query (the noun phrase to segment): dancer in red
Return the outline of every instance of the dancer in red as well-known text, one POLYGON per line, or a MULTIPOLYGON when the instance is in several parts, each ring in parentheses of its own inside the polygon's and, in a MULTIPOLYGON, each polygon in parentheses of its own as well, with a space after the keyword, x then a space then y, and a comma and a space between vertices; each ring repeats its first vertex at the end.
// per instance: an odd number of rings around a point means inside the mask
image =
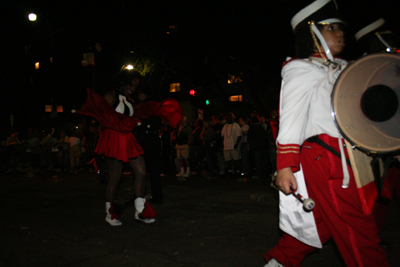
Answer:
POLYGON ((182 112, 179 103, 172 99, 168 99, 160 103, 152 101, 134 107, 132 102, 129 97, 137 88, 139 81, 139 74, 133 71, 124 70, 117 74, 116 81, 118 85, 116 90, 110 91, 106 94, 104 98, 94 91, 88 88, 88 98, 84 105, 77 113, 85 115, 94 116, 105 128, 100 137, 96 148, 94 152, 98 154, 106 156, 106 162, 109 175, 109 180, 106 190, 106 210, 107 214, 105 219, 111 226, 120 226, 122 224, 115 210, 114 202, 123 167, 123 162, 128 162, 135 176, 134 187, 135 201, 134 199, 135 213, 135 219, 147 223, 151 223, 155 222, 156 212, 146 203, 145 194, 145 182, 146 172, 142 149, 132 133, 132 129, 141 122, 140 120, 152 115, 157 116, 170 123, 171 126, 176 127, 177 122, 180 120, 182 112))
POLYGON ((296 35, 297 59, 288 59, 282 70, 282 84, 280 98, 279 132, 277 139, 277 174, 276 184, 280 190, 280 227, 285 233, 276 246, 264 255, 267 262, 266 267, 281 266, 300 266, 303 259, 310 253, 323 245, 328 239, 333 238, 347 266, 389 266, 383 249, 379 247, 379 241, 373 216, 364 214, 351 167, 347 163, 347 153, 343 147, 344 141, 335 125, 331 114, 330 99, 334 82, 348 62, 336 57, 344 49, 345 43, 343 28, 343 21, 337 18, 335 4, 330 0, 318 0, 304 6, 292 19, 292 27, 296 35), (305 211, 301 202, 291 195, 293 189, 306 198, 311 197, 315 202, 315 207, 312 212, 305 211))

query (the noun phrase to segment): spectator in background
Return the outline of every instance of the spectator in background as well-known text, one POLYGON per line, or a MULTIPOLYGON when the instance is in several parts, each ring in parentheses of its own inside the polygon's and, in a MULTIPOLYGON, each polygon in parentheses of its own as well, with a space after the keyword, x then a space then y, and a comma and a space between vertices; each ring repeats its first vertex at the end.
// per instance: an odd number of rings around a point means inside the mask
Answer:
POLYGON ((275 173, 277 168, 276 157, 277 156, 276 151, 276 140, 278 128, 279 119, 278 118, 278 111, 273 109, 270 115, 268 127, 267 131, 268 143, 268 154, 271 166, 270 170, 270 174, 272 177, 275 173))
MULTIPOLYGON (((161 177, 162 169, 162 156, 161 152, 162 148, 162 141, 160 137, 160 133, 163 128, 163 122, 161 118, 154 116, 150 116, 150 117, 143 119, 141 125, 134 128, 134 135, 142 148, 144 152, 143 158, 144 156, 146 170, 150 182, 152 199, 151 197, 150 202, 158 204, 162 204, 164 200, 161 177)), ((138 93, 140 102, 150 101, 154 99, 151 94, 151 90, 147 89, 138 93)))
POLYGON ((223 138, 223 145, 224 157, 226 165, 228 172, 234 175, 240 173, 239 168, 241 158, 240 153, 240 149, 239 144, 242 137, 241 129, 239 125, 234 121, 234 117, 235 117, 233 113, 229 113, 227 117, 227 122, 222 129, 221 134, 223 138))
MULTIPOLYGON (((238 121, 239 124, 241 128, 242 133, 242 137, 239 144, 240 148, 242 166, 241 175, 245 175, 249 174, 249 156, 248 145, 247 141, 248 135, 249 126, 246 122, 246 121, 245 117, 240 117, 238 121)), ((244 181, 241 177, 239 181, 244 181)))
POLYGON ((216 157, 218 164, 219 175, 224 175, 225 173, 225 161, 223 153, 223 137, 221 136, 221 132, 223 127, 226 123, 225 116, 222 114, 218 115, 213 115, 213 126, 215 137, 214 149, 216 154, 216 157))
POLYGON ((210 178, 215 175, 215 146, 216 138, 213 127, 212 126, 212 121, 204 121, 204 129, 203 133, 202 138, 203 141, 205 154, 207 167, 207 172, 208 178, 210 178))
POLYGON ((190 154, 190 146, 193 142, 193 132, 191 128, 187 125, 186 120, 187 120, 185 116, 183 116, 177 128, 175 133, 176 137, 175 138, 177 158, 179 160, 180 168, 180 172, 176 175, 179 181, 186 181, 186 178, 190 176, 190 164, 189 160, 190 154), (186 173, 185 170, 185 165, 186 167, 186 173))
POLYGON ((264 129, 267 131, 268 125, 267 126, 267 121, 265 117, 266 116, 261 116, 260 115, 259 120, 264 129))
POLYGON ((10 172, 14 170, 17 166, 19 158, 19 147, 21 144, 20 140, 18 138, 18 132, 14 131, 12 131, 11 134, 6 140, 5 144, 8 157, 9 161, 9 166, 10 168, 8 172, 10 172))
POLYGON ((174 163, 171 159, 174 159, 173 155, 172 140, 172 134, 171 134, 173 129, 172 127, 167 124, 169 123, 164 122, 163 125, 163 129, 161 133, 162 149, 162 156, 163 168, 161 176, 171 175, 173 169, 174 163))
MULTIPOLYGON (((34 167, 39 167, 40 163, 41 146, 40 145, 41 142, 38 136, 38 134, 34 133, 31 138, 27 141, 27 150, 29 153, 28 159, 34 167)), ((67 155, 67 161, 68 159, 68 153, 67 155)))
POLYGON ((251 122, 253 116, 254 117, 260 118, 258 111, 253 111, 252 113, 251 111, 251 116, 250 120, 251 122))
POLYGON ((51 147, 50 146, 50 141, 52 137, 53 132, 50 133, 49 131, 43 131, 43 133, 41 143, 41 164, 45 165, 49 164, 50 160, 51 147))
POLYGON ((77 173, 77 168, 80 163, 81 153, 81 141, 79 137, 80 136, 80 132, 78 131, 74 131, 71 137, 69 137, 68 141, 70 148, 69 147, 70 164, 71 172, 77 173))
POLYGON ((58 153, 58 162, 61 166, 63 169, 67 169, 67 167, 69 163, 69 143, 68 141, 69 137, 67 136, 65 131, 61 131, 60 134, 60 135, 57 141, 58 153))
POLYGON ((254 160, 257 174, 252 178, 262 178, 266 177, 268 152, 267 153, 268 143, 267 132, 261 124, 259 118, 254 116, 252 119, 252 124, 249 128, 248 133, 248 137, 247 141, 249 146, 249 150, 254 160))
POLYGON ((49 142, 50 151, 49 154, 49 164, 48 168, 49 170, 53 169, 54 165, 57 164, 57 154, 58 150, 57 143, 57 136, 56 138, 53 134, 49 142))
POLYGON ((201 173, 204 156, 204 150, 203 141, 200 136, 202 134, 204 126, 203 120, 199 119, 197 119, 194 124, 193 137, 193 141, 191 157, 191 166, 193 167, 192 174, 194 174, 201 173))
POLYGON ((79 133, 80 134, 79 136, 81 140, 81 160, 84 162, 88 162, 88 155, 86 154, 87 150, 87 141, 86 136, 83 131, 84 130, 80 130, 79 133))

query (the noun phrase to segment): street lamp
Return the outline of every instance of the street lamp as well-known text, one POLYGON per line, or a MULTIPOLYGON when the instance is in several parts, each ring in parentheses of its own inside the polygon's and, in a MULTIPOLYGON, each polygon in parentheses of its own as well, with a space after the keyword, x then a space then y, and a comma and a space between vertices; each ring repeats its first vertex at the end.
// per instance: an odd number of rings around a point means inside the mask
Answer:
POLYGON ((28 19, 31 21, 36 21, 37 17, 38 16, 34 13, 30 13, 28 16, 28 19))
POLYGON ((123 70, 133 70, 134 68, 135 67, 131 64, 125 64, 127 65, 123 65, 120 70, 122 71, 123 70))
MULTIPOLYGON (((46 17, 45 16, 40 14, 30 13, 28 16, 29 21, 35 22, 39 19, 43 19, 46 23, 50 32, 50 34, 44 37, 50 36, 50 63, 53 63, 54 49, 54 37, 52 28, 50 23, 46 17)), ((51 95, 51 99, 52 105, 47 105, 46 108, 46 112, 49 112, 47 107, 51 107, 50 112, 51 112, 50 117, 51 118, 57 117, 58 108, 57 106, 57 111, 52 109, 52 108, 57 101, 56 90, 53 88, 52 91, 51 95)), ((54 83, 55 79, 54 74, 54 66, 53 68, 52 75, 49 77, 52 88, 53 86, 54 87, 54 83)), ((39 62, 35 62, 35 69, 39 69, 39 62)))
MULTIPOLYGON (((39 16, 38 14, 34 13, 30 13, 28 16, 29 21, 35 22, 38 18, 38 15, 41 19, 42 17, 48 26, 50 31, 51 39, 50 47, 52 55, 53 54, 54 44, 54 40, 53 31, 51 25, 46 17, 42 15, 39 16)), ((51 59, 52 61, 52 58, 51 59)))

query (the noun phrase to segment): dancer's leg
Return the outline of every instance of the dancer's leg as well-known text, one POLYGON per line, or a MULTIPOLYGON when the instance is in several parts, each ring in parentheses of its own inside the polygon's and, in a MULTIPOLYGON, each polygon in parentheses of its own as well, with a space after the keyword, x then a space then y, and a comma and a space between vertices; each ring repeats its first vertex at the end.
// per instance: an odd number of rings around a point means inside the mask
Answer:
POLYGON ((146 175, 146 170, 144 158, 140 156, 135 159, 130 160, 130 166, 133 172, 135 177, 134 184, 134 188, 135 198, 140 197, 145 197, 145 193, 146 179, 145 181, 146 175))
POLYGON ((123 163, 124 162, 111 158, 106 158, 106 163, 108 171, 109 176, 109 180, 106 189, 106 201, 109 202, 113 203, 115 199, 117 190, 120 180, 122 171, 123 163))

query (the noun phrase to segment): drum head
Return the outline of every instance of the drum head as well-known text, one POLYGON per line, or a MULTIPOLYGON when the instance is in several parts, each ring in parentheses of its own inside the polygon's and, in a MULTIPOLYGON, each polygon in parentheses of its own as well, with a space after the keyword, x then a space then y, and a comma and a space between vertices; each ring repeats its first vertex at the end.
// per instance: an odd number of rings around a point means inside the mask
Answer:
POLYGON ((341 73, 336 82, 332 92, 331 102, 332 115, 336 125, 343 137, 352 144, 368 152, 377 153, 388 153, 400 150, 400 56, 386 53, 379 53, 366 56, 348 65, 346 69, 341 73))

